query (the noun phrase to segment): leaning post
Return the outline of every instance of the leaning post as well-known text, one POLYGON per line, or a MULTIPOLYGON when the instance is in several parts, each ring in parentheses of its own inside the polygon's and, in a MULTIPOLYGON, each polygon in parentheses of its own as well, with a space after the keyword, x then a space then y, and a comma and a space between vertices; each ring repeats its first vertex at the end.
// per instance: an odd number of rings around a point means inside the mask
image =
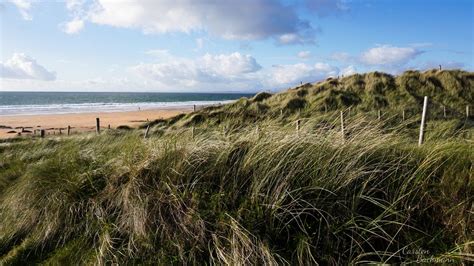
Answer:
POLYGON ((145 132, 144 138, 146 139, 148 136, 149 131, 150 127, 150 125, 148 125, 145 132))
POLYGON ((69 136, 71 132, 71 127, 69 124, 67 127, 67 135, 69 136))
POLYGON ((428 100, 428 96, 424 96, 423 108, 422 115, 421 123, 420 128, 419 138, 418 145, 421 146, 423 142, 424 136, 425 125, 426 119, 427 110, 428 100))

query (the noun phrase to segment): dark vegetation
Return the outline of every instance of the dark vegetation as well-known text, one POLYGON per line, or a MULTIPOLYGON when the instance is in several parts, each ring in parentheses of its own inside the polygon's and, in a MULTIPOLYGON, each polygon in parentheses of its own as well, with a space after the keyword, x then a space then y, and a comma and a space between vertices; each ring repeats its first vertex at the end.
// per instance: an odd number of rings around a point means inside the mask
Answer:
POLYGON ((149 138, 143 139, 143 130, 104 130, 100 136, 85 134, 68 137, 20 138, 0 143, 0 264, 146 264, 321 264, 427 262, 469 263, 473 261, 473 161, 473 121, 464 117, 465 106, 473 103, 474 73, 459 71, 428 71, 423 73, 407 72, 397 78, 381 73, 357 75, 301 86, 278 94, 260 93, 249 99, 244 98, 228 105, 207 107, 202 110, 168 119, 151 121, 149 138), (417 142, 421 103, 424 95, 430 96, 429 115, 425 143, 419 148, 417 142), (340 132, 339 111, 345 111, 346 134, 343 138, 340 132), (300 131, 296 132, 294 122, 301 119, 300 131), (445 119, 442 106, 449 110, 445 119), (405 121, 400 115, 404 109, 406 114, 405 121), (379 109, 382 113, 381 120, 376 116, 379 109))

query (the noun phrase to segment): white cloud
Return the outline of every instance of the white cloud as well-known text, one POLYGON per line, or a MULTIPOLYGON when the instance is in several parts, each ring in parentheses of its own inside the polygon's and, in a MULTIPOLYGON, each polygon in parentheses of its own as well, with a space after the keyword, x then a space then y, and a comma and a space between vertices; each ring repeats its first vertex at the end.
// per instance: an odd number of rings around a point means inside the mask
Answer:
POLYGON ((303 59, 307 59, 311 57, 311 52, 309 51, 300 51, 297 55, 298 57, 303 59))
POLYGON ((351 65, 347 67, 342 69, 340 73, 341 75, 346 76, 352 75, 356 73, 357 73, 357 71, 355 67, 356 66, 351 65))
POLYGON ((17 7, 21 15, 24 20, 32 20, 32 17, 30 13, 30 10, 32 6, 33 0, 8 0, 17 7))
POLYGON ((243 55, 237 52, 227 55, 222 54, 213 56, 214 55, 207 54, 202 57, 202 61, 204 68, 206 68, 217 74, 225 76, 230 76, 255 72, 262 68, 252 56, 248 55, 243 55))
POLYGON ((269 75, 264 82, 270 86, 282 87, 283 86, 291 86, 301 82, 312 82, 331 76, 337 76, 339 72, 339 69, 326 63, 316 63, 315 65, 311 65, 302 63, 296 63, 298 64, 286 65, 275 65, 269 75))
POLYGON ((314 43, 314 38, 312 35, 314 34, 304 35, 297 33, 289 33, 278 36, 277 41, 277 43, 282 45, 301 44, 307 44, 314 43))
POLYGON ((84 21, 80 19, 74 19, 70 21, 65 23, 62 28, 63 31, 68 34, 75 34, 81 31, 84 27, 84 21))
MULTIPOLYGON (((206 31, 211 34, 227 39, 246 40, 253 40, 273 38, 280 44, 305 44, 314 42, 315 32, 310 23, 297 15, 295 7, 291 6, 286 6, 279 1, 269 0, 243 0, 239 1, 229 0, 178 0, 174 1, 168 0, 158 0, 154 1, 146 0, 122 1, 103 0, 97 0, 94 4, 89 5, 87 15, 82 14, 82 18, 98 24, 124 28, 134 28, 139 29, 148 34, 158 33, 181 32, 188 33, 193 32, 206 31)), ((84 5, 68 5, 79 10, 84 9, 84 5)))
POLYGON ((86 0, 66 0, 65 2, 67 10, 76 10, 84 5, 86 0))
POLYGON ((415 58, 424 52, 413 47, 397 47, 389 45, 381 45, 376 47, 369 49, 361 54, 360 59, 361 62, 368 65, 377 65, 394 66, 398 66, 403 65, 407 63, 411 60, 415 58))
POLYGON ((237 52, 230 54, 212 55, 208 54, 195 59, 191 59, 175 58, 164 63, 150 64, 141 64, 130 68, 133 72, 137 73, 143 77, 169 85, 180 85, 188 87, 198 87, 204 83, 225 83, 247 79, 249 75, 261 69, 261 67, 253 57, 249 55, 243 55, 237 52))
POLYGON ((24 54, 20 53, 15 53, 12 57, 4 63, 0 62, 0 77, 8 79, 31 79, 48 81, 56 79, 56 73, 49 71, 44 67, 38 64, 35 59, 24 54))
POLYGON ((314 65, 314 69, 319 73, 323 73, 328 76, 333 76, 337 75, 338 71, 339 71, 337 67, 332 66, 326 63, 323 63, 319 62, 314 65))

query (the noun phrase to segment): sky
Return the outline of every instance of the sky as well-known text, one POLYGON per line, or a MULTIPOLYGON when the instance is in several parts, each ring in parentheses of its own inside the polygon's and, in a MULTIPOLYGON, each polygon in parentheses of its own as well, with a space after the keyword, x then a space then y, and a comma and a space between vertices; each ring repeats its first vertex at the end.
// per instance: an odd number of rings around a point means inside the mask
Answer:
POLYGON ((409 69, 422 70, 433 68, 474 70, 474 0, 237 0, 68 0, 64 1, 16 0, 0 0, 0 91, 81 91, 236 92, 280 91, 304 82, 314 82, 330 77, 375 71, 387 72, 395 75, 409 69))

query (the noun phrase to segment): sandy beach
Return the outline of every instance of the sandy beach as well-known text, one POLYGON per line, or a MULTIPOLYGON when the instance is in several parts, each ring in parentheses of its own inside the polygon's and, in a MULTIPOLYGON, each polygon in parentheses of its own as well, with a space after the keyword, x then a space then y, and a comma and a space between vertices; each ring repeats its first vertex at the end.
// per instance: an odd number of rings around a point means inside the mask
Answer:
POLYGON ((72 132, 86 132, 95 130, 96 118, 100 117, 101 128, 106 128, 110 125, 113 129, 121 125, 127 125, 131 127, 136 127, 148 120, 152 120, 160 118, 166 118, 174 116, 178 114, 192 111, 192 107, 183 107, 183 108, 144 110, 138 111, 116 112, 73 113, 69 114, 26 115, 0 116, 0 138, 16 137, 24 128, 22 135, 29 135, 36 129, 45 129, 48 134, 59 134, 60 127, 64 133, 68 125, 72 127, 72 132))

